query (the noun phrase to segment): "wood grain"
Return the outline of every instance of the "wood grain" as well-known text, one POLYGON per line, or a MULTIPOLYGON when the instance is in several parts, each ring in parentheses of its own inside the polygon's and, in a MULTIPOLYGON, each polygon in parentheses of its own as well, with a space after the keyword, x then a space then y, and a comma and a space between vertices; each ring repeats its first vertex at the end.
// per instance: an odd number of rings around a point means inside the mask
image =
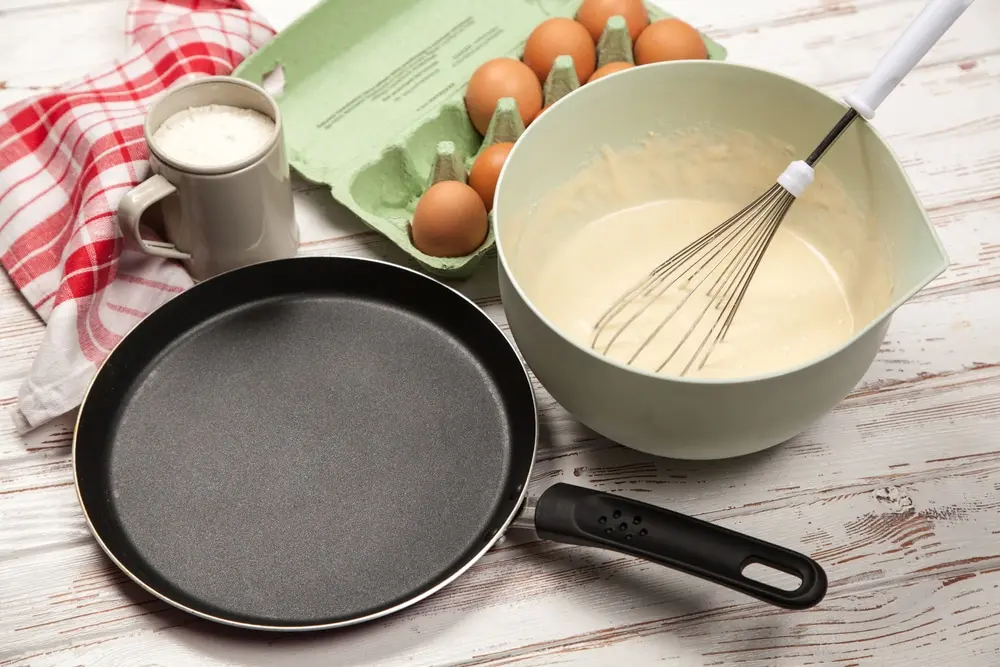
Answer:
POLYGON ((124 34, 126 0, 96 0, 81 2, 17 3, 9 10, 0 4, 0 81, 4 81, 8 87, 27 87, 54 86, 95 71, 123 53, 127 47, 124 34))
MULTIPOLYGON (((944 275, 896 313, 881 352, 857 390, 810 430, 781 447, 736 461, 689 463, 658 459, 616 446, 575 423, 535 382, 544 434, 531 488, 535 494, 554 481, 565 480, 654 502, 805 551, 825 564, 831 579, 830 595, 819 608, 783 613, 733 593, 635 560, 584 548, 544 544, 513 533, 457 582, 413 609, 368 626, 315 636, 259 636, 210 625, 169 608, 132 585, 102 556, 79 517, 68 459, 72 414, 21 438, 0 418, 0 665, 541 665, 618 663, 680 665, 937 665, 948 658, 964 666, 1000 664, 1000 616, 995 603, 1000 585, 1000 368, 996 343, 1000 338, 1000 44, 995 37, 1000 5, 977 2, 882 107, 874 123, 897 152, 948 249, 952 264, 944 275)), ((923 4, 923 0, 777 0, 711 3, 677 0, 665 6, 726 44, 731 60, 769 67, 841 96, 859 82, 883 50, 923 4)), ((0 0, 0 106, 93 68, 120 53, 125 0, 0 0), (41 30, 63 44, 56 50, 24 37, 30 29, 41 30)), ((296 206, 303 233, 302 254, 376 256, 407 262, 389 243, 363 226, 318 187, 299 182, 296 206)), ((0 282, 0 407, 13 405, 42 333, 42 326, 2 275, 0 282)), ((494 271, 488 266, 458 287, 505 327, 494 271)))

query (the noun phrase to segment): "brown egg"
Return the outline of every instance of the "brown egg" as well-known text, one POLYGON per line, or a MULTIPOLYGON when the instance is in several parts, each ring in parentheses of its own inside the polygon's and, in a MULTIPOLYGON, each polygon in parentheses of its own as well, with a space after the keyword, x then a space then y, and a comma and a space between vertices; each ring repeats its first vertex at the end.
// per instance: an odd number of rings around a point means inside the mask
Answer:
POLYGON ((637 65, 643 65, 656 62, 707 58, 707 49, 701 36, 695 28, 680 20, 671 18, 654 22, 642 32, 634 47, 634 58, 637 65))
POLYGON ((468 84, 465 96, 465 102, 469 116, 474 126, 480 134, 485 134, 497 102, 503 97, 511 97, 516 100, 521 117, 526 127, 535 118, 542 106, 542 90, 538 79, 530 68, 520 61, 512 58, 501 57, 487 61, 475 71, 468 84))
POLYGON ((634 65, 625 61, 618 61, 609 63, 595 71, 591 76, 587 82, 589 83, 608 75, 622 70, 634 67, 634 65))
POLYGON ((572 56, 579 81, 586 81, 596 68, 596 52, 595 45, 586 28, 578 22, 568 18, 559 17, 545 20, 533 30, 526 42, 522 58, 523 62, 531 68, 541 83, 545 82, 556 58, 561 55, 572 56))
POLYGON ((577 12, 576 18, 587 30, 596 44, 603 32, 609 18, 616 15, 622 15, 626 22, 633 43, 650 22, 647 10, 642 0, 584 0, 577 12))
POLYGON ((469 185, 478 193, 488 212, 492 210, 495 191, 500 172, 514 144, 509 142, 502 142, 493 145, 482 151, 476 159, 469 173, 469 185))
POLYGON ((414 246, 423 253, 437 257, 456 257, 468 255, 482 244, 488 234, 488 223, 487 212, 479 195, 472 187, 457 181, 442 181, 430 187, 418 202, 411 223, 411 235, 414 246))

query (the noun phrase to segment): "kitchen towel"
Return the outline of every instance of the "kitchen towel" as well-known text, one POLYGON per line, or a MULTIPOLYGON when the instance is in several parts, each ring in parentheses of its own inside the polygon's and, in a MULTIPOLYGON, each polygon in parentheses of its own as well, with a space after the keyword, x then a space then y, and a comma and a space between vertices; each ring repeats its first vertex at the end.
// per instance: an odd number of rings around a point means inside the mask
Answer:
POLYGON ((274 35, 274 31, 241 0, 132 0, 126 14, 127 54, 99 73, 71 82, 58 89, 14 104, 0 112, 0 262, 26 300, 46 323, 45 333, 26 380, 21 385, 13 417, 22 433, 78 407, 93 376, 114 345, 144 316, 193 283, 180 263, 146 256, 124 241, 116 225, 116 207, 124 193, 148 177, 148 153, 142 130, 145 113, 162 92, 174 84, 197 76, 227 74, 274 35))

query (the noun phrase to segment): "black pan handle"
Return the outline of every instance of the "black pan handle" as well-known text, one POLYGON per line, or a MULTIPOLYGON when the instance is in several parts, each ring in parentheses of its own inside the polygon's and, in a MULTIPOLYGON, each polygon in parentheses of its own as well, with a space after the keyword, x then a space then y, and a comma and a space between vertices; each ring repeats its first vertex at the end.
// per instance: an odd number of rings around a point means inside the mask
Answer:
POLYGON ((824 598, 827 588, 827 577, 821 565, 806 556, 776 545, 691 517, 645 503, 564 483, 556 483, 547 489, 537 501, 534 518, 536 532, 540 538, 570 544, 599 547, 645 559, 722 585, 782 608, 803 609, 816 605, 824 598), (800 578, 802 583, 796 590, 788 591, 746 577, 742 571, 754 562, 800 578))

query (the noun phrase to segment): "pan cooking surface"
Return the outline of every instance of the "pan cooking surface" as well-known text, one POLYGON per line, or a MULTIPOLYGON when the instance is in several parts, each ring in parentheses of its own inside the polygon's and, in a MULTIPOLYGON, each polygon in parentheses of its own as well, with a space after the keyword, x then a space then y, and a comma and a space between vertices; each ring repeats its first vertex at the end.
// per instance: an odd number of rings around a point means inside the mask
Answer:
POLYGON ((433 586, 480 551, 496 530, 497 509, 509 494, 512 423, 495 377, 454 333, 416 311, 378 300, 334 294, 298 294, 246 303, 210 318, 171 342, 135 381, 110 430, 103 463, 109 518, 95 520, 100 509, 88 508, 105 543, 136 576, 169 597, 201 611, 240 622, 268 625, 308 625, 338 622, 394 606, 433 586))

